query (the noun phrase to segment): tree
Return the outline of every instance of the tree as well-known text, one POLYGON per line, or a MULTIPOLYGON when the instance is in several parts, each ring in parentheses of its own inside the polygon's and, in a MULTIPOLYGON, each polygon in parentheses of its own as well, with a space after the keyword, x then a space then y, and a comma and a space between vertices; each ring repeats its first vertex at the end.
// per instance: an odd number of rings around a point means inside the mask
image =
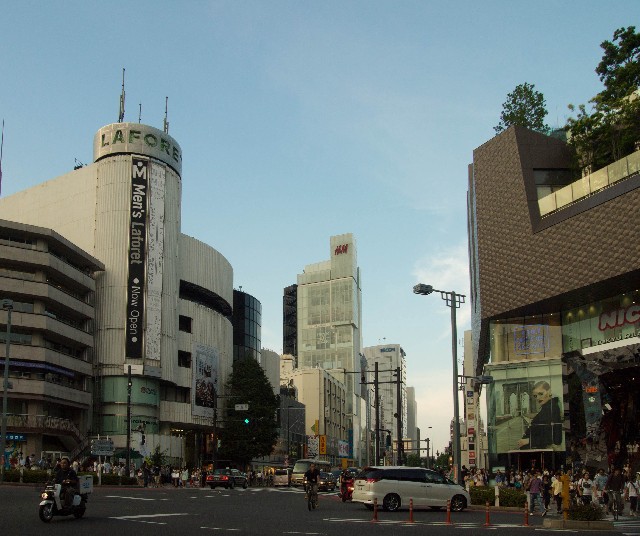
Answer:
POLYGON ((160 449, 160 445, 156 445, 155 449, 147 459, 147 462, 153 467, 161 467, 165 465, 167 461, 167 452, 160 449))
POLYGON ((269 455, 272 451, 278 436, 276 414, 279 404, 278 398, 273 392, 272 387, 259 363, 251 358, 234 362, 234 369, 226 385, 228 396, 223 421, 223 427, 220 434, 221 446, 218 452, 218 458, 232 460, 245 465, 255 458, 269 455), (235 411, 235 404, 248 404, 248 411, 235 411))
POLYGON ((421 467, 422 465, 422 461, 419 454, 413 453, 411 453, 406 456, 406 460, 405 465, 409 467, 421 467))
POLYGON ((637 90, 640 85, 640 33, 636 33, 634 25, 626 28, 620 28, 614 32, 613 41, 604 40, 600 45, 604 52, 602 59, 595 70, 606 88, 598 95, 597 99, 611 103, 627 97, 632 93, 637 90))
POLYGON ((534 84, 525 83, 517 86, 512 93, 507 94, 507 99, 503 104, 503 110, 500 116, 500 123, 494 129, 497 134, 513 125, 522 126, 543 133, 547 133, 551 130, 544 122, 547 113, 544 95, 540 92, 536 91, 534 84))
MULTIPOLYGON (((566 127, 570 134, 569 142, 575 149, 578 167, 586 173, 599 169, 635 151, 640 140, 640 97, 637 93, 640 82, 640 34, 635 32, 635 26, 615 30, 613 41, 604 41, 601 45, 604 52, 602 59, 595 70, 604 85, 604 89, 591 100, 592 108, 589 112, 584 105, 577 106, 578 116, 568 118, 566 127)), ((569 104, 569 109, 573 112, 577 107, 569 104)))

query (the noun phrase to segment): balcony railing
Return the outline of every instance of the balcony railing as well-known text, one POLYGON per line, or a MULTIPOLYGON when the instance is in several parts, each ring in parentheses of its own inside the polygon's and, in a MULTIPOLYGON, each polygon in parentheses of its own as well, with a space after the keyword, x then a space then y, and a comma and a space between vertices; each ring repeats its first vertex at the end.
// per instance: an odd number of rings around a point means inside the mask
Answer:
POLYGON ((540 215, 542 217, 561 209, 575 202, 585 198, 622 180, 640 173, 640 151, 636 151, 630 155, 580 179, 538 200, 540 215))
POLYGON ((39 415, 17 414, 9 414, 7 417, 7 427, 14 432, 20 432, 43 433, 58 435, 62 434, 71 436, 80 441, 83 437, 80 431, 74 423, 68 419, 57 417, 39 415))

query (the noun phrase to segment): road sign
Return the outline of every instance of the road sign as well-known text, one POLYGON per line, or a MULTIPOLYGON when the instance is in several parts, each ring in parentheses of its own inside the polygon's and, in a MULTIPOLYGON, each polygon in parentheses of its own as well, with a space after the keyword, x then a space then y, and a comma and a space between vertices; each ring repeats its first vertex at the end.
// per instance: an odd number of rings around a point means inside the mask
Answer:
POLYGON ((114 454, 114 445, 113 440, 109 439, 92 439, 91 442, 91 454, 97 456, 110 456, 114 454))
POLYGON ((247 404, 235 404, 235 410, 238 411, 248 411, 249 407, 249 405, 247 404))

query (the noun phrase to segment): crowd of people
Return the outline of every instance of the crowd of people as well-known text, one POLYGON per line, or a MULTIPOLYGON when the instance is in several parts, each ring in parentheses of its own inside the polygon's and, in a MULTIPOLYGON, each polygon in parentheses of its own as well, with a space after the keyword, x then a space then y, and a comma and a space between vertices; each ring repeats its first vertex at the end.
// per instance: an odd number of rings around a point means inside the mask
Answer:
MULTIPOLYGON (((610 515, 615 501, 618 506, 618 513, 623 514, 628 503, 628 515, 634 517, 638 516, 638 498, 640 490, 640 471, 636 472, 627 464, 623 469, 613 468, 607 473, 603 468, 593 472, 586 469, 568 472, 570 503, 604 508, 606 514, 610 515)), ((498 470, 492 475, 483 469, 469 470, 463 465, 462 476, 468 491, 471 487, 493 485, 521 490, 529 495, 529 510, 532 515, 538 514, 544 516, 550 513, 561 514, 563 509, 562 491, 563 491, 562 471, 532 469, 528 471, 521 471, 514 469, 498 470)))

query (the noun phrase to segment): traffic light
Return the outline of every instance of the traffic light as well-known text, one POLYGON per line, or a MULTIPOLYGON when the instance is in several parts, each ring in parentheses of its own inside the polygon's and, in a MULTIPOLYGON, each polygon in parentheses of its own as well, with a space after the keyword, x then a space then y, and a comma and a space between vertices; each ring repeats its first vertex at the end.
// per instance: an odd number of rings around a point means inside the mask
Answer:
POLYGON ((247 416, 243 421, 245 425, 249 425, 250 424, 250 420, 247 416))
POLYGON ((389 433, 386 437, 386 447, 389 448, 391 447, 391 436, 389 433))
POLYGON ((141 434, 141 437, 140 444, 143 445, 145 444, 145 435, 143 434, 141 434))

